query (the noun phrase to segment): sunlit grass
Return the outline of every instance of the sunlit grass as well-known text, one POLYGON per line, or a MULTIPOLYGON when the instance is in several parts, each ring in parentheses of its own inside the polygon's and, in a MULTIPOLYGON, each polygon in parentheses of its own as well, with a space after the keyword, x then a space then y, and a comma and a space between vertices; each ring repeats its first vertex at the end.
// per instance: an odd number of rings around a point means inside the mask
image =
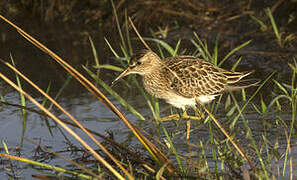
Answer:
MULTIPOLYGON (((22 109, 21 112, 22 122, 23 120, 22 126, 23 124, 22 129, 22 136, 24 136, 27 128, 27 122, 28 112, 24 109, 22 109)), ((26 107, 26 101, 25 96, 21 93, 20 92, 20 97, 21 105, 25 107, 26 107)), ((20 89, 22 89, 22 85, 19 77, 17 73, 15 73, 17 84, 20 89)), ((15 67, 14 58, 13 60, 12 54, 10 54, 10 58, 13 66, 15 67)), ((23 144, 23 139, 21 139, 21 147, 23 144)))

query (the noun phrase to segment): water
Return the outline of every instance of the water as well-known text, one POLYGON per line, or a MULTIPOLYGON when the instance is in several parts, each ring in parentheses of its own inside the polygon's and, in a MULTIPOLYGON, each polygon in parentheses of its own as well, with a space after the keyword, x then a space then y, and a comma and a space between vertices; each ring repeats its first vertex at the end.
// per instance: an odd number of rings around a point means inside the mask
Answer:
MULTIPOLYGON (((125 124, 106 107, 83 88, 73 80, 72 81, 57 100, 65 109, 82 123, 82 125, 106 136, 110 135, 107 131, 112 132, 114 139, 118 142, 125 142, 136 149, 138 148, 142 150, 141 146, 125 124)), ((0 53, 0 57, 8 61, 10 52, 11 52, 17 67, 42 88, 45 90, 51 81, 51 89, 50 93, 53 97, 63 85, 67 76, 63 69, 58 65, 49 57, 26 42, 16 33, 11 31, 1 31, 6 37, 5 46, 0 53)), ((41 27, 30 33, 38 37, 62 57, 77 68, 82 72, 81 64, 92 63, 93 59, 90 45, 86 39, 87 35, 82 35, 79 30, 66 34, 65 33, 70 27, 59 28, 61 29, 41 27)), ((55 165, 64 166, 69 166, 69 163, 55 157, 47 157, 36 152, 37 145, 25 140, 21 146, 23 131, 23 118, 19 108, 7 105, 0 107, 0 139, 4 141, 7 145, 11 154, 18 154, 22 157, 39 160, 44 159, 44 162, 55 165)), ((73 147, 81 148, 82 146, 64 130, 49 119, 49 123, 52 128, 53 135, 52 136, 45 122, 44 117, 35 113, 29 112, 27 118, 27 123, 24 137, 48 147, 54 151, 59 152, 69 158, 78 158, 82 154, 73 155, 69 149, 73 147)), ((107 96, 128 118, 132 123, 138 125, 154 137, 158 137, 158 127, 152 117, 151 113, 143 98, 138 91, 133 90, 131 91, 123 85, 117 85, 113 88, 118 92, 134 107, 148 119, 145 121, 141 121, 120 105, 114 98, 103 91, 107 96)), ((287 141, 283 132, 284 129, 278 129, 274 122, 277 117, 276 113, 269 114, 263 118, 253 110, 251 113, 245 116, 253 133, 254 138, 259 142, 263 141, 262 135, 265 134, 273 144, 278 143, 279 145, 278 151, 282 153, 286 150, 287 141), (268 128, 263 128, 263 121, 267 121, 268 128)), ((168 132, 179 132, 173 140, 178 153, 185 155, 191 155, 199 157, 201 153, 200 141, 204 143, 209 139, 209 130, 207 124, 199 123, 193 123, 190 142, 197 152, 188 152, 188 148, 185 142, 185 121, 180 123, 178 129, 175 122, 168 122, 164 123, 168 132)), ((102 32, 94 32, 93 35, 96 48, 100 50, 99 55, 102 64, 114 63, 112 56, 104 43, 102 32)), ((1 81, 1 86, 0 91, 6 101, 13 104, 20 104, 20 95, 5 83, 1 81)), ((41 172, 24 166, 26 164, 13 161, 17 171, 26 179, 30 179, 32 174, 41 172)), ((114 73, 106 70, 102 70, 99 77, 109 84, 116 77, 114 73)), ((242 119, 239 119, 237 126, 237 138, 245 138, 246 134, 242 119)), ((40 103, 43 99, 35 91, 23 82, 25 90, 35 97, 40 103)), ((0 171, 0 177, 7 177, 7 172, 2 168, 11 168, 8 161, 2 161, 0 171)), ((217 115, 223 123, 228 120, 222 104, 217 115)), ((206 147, 205 155, 208 159, 211 166, 213 166, 212 157, 212 146, 206 147)), ((15 74, 1 66, 1 71, 11 79, 15 79, 15 74)), ((79 130, 74 128, 76 132, 95 148, 95 144, 79 130)), ((291 117, 289 112, 282 114, 283 119, 289 124, 291 117)), ((68 118, 54 108, 53 110, 54 114, 61 118, 68 118)), ((249 147, 251 142, 247 141, 241 141, 242 147, 249 147)), ((27 106, 31 108, 36 108, 33 104, 27 101, 27 106)), ((165 141, 165 135, 161 133, 161 141, 165 141)), ((161 109, 165 108, 167 105, 161 102, 161 109)), ((174 156, 170 156, 171 160, 175 161, 174 156)), ((296 152, 293 150, 293 156, 296 157, 296 152)), ((283 163, 284 159, 282 157, 279 161, 283 163)), ((288 166, 285 174, 289 173, 288 166)), ((5 149, 0 149, 3 154, 5 149)))

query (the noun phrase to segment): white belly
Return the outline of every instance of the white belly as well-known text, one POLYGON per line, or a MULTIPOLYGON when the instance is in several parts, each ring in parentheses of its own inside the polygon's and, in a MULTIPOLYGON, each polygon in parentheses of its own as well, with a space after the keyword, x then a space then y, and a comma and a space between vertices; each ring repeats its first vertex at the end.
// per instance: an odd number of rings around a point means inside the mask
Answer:
MULTIPOLYGON (((192 107, 196 105, 196 101, 195 98, 187 98, 180 96, 175 96, 175 98, 166 98, 166 102, 178 108, 180 108, 184 110, 187 108, 185 107, 192 107)), ((199 96, 198 99, 200 102, 204 104, 209 102, 213 100, 214 100, 216 95, 209 95, 207 96, 199 96)))
POLYGON ((194 98, 187 98, 180 96, 176 96, 178 97, 167 99, 166 98, 166 102, 178 108, 180 108, 184 110, 185 110, 186 106, 192 106, 192 107, 196 105, 196 102, 194 98))

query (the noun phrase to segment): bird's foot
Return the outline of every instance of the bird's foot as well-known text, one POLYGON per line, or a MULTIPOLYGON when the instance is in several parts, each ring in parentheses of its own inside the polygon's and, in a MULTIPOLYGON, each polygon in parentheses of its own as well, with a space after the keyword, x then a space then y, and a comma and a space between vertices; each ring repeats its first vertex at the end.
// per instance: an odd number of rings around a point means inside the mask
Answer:
POLYGON ((159 120, 164 121, 178 120, 180 120, 181 119, 179 114, 174 114, 164 117, 163 117, 159 120))
POLYGON ((164 117, 163 117, 159 120, 164 121, 179 120, 183 119, 192 120, 201 120, 201 117, 199 116, 191 116, 185 113, 182 115, 182 119, 179 114, 174 114, 164 117))

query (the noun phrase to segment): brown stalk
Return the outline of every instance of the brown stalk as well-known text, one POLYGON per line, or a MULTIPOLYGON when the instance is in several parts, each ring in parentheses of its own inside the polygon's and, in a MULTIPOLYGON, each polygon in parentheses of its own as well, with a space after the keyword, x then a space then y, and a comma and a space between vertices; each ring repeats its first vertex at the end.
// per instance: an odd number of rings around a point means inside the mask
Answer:
POLYGON ((110 164, 106 161, 93 149, 84 141, 71 129, 66 125, 58 118, 50 112, 38 102, 27 93, 20 88, 14 83, 4 75, 0 72, 0 77, 5 81, 11 86, 21 93, 32 102, 39 108, 43 111, 55 121, 59 124, 70 134, 77 140, 87 149, 92 153, 94 157, 98 159, 98 160, 116 176, 120 179, 124 179, 110 164))
POLYGON ((112 111, 127 125, 138 139, 143 145, 150 153, 157 162, 161 165, 165 163, 168 163, 167 169, 170 174, 174 174, 173 166, 169 159, 153 144, 144 136, 142 135, 138 129, 131 124, 128 120, 100 91, 89 81, 84 77, 76 70, 57 55, 31 36, 25 32, 20 28, 5 18, 1 15, 0 16, 1 20, 2 19, 12 26, 26 39, 41 50, 48 54, 55 60, 66 70, 82 84, 90 92, 94 95, 112 111))
POLYGON ((44 96, 48 99, 59 109, 72 120, 75 124, 91 138, 112 160, 115 164, 117 164, 120 168, 129 178, 130 179, 132 179, 132 177, 128 172, 109 152, 93 135, 80 124, 77 120, 62 107, 53 99, 47 94, 42 90, 34 83, 24 75, 15 68, 15 67, 1 59, 0 58, 0 62, 1 62, 7 66, 15 72, 25 80, 33 87, 37 90, 44 96))
POLYGON ((130 17, 129 16, 129 21, 133 29, 134 30, 141 41, 148 50, 153 51, 151 49, 144 40, 138 31, 130 17))

